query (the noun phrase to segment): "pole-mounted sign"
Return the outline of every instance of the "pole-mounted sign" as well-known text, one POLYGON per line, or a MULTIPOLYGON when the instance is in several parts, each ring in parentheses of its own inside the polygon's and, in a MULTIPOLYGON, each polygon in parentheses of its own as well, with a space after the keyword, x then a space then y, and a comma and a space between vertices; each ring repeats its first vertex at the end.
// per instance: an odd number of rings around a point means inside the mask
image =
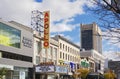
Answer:
POLYGON ((50 22, 50 12, 49 11, 45 11, 44 14, 44 48, 49 48, 49 34, 50 22))

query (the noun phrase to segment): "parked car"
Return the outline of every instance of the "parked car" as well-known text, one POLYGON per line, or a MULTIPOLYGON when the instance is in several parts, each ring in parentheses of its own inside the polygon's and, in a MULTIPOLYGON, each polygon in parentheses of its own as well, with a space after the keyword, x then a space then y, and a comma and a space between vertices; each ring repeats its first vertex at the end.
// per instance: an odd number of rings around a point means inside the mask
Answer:
POLYGON ((102 74, 98 73, 89 73, 86 77, 86 79, 104 79, 104 76, 102 74))

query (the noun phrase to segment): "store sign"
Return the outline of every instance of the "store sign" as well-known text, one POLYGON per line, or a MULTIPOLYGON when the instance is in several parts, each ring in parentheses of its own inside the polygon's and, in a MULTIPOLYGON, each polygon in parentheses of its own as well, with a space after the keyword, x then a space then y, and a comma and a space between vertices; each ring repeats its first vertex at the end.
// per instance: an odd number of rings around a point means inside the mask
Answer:
POLYGON ((36 66, 35 70, 36 68, 36 72, 45 72, 43 73, 48 72, 54 72, 55 71, 54 66, 36 66))
POLYGON ((48 65, 46 66, 53 65, 55 64, 53 62, 41 62, 40 65, 43 66, 41 65, 45 66, 48 65))
POLYGON ((49 48, 49 30, 50 26, 49 22, 50 18, 49 11, 45 11, 47 12, 44 12, 44 48, 49 48))
POLYGON ((60 73, 67 73, 67 67, 63 66, 56 66, 55 69, 56 67, 55 71, 56 70, 55 72, 60 73))
POLYGON ((32 46, 32 40, 26 37, 23 37, 22 42, 25 47, 27 47, 31 48, 32 46))

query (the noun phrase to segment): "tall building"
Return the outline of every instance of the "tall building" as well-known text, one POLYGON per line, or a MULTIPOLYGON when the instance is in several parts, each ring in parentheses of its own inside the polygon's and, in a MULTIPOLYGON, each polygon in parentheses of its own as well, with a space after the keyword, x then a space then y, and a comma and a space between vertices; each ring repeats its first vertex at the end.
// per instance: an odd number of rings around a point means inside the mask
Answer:
POLYGON ((58 35, 57 35, 53 38, 58 41, 59 45, 59 49, 58 64, 61 65, 67 65, 68 67, 68 74, 71 74, 71 71, 73 71, 79 68, 80 62, 80 52, 79 48, 81 48, 79 46, 73 43, 62 36, 58 35))
POLYGON ((101 31, 99 27, 98 27, 96 23, 91 23, 93 24, 84 24, 86 25, 81 24, 81 47, 86 50, 90 50, 93 49, 100 53, 102 53, 102 40, 101 31))
POLYGON ((28 27, 13 21, 9 22, 7 22, 0 20, 0 68, 4 67, 8 69, 7 73, 5 77, 5 79, 27 79, 31 78, 29 77, 30 75, 29 71, 33 66, 33 62, 32 64, 33 58, 33 31, 32 29, 28 27))

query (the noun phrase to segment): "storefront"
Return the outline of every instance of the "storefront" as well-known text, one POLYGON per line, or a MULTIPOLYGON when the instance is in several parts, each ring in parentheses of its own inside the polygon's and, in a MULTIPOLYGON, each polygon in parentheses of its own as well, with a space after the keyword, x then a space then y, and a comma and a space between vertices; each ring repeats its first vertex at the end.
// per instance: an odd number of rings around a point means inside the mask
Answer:
POLYGON ((67 74, 67 70, 68 72, 67 67, 68 66, 54 65, 39 65, 35 67, 36 77, 34 78, 39 79, 59 79, 61 75, 63 75, 67 74))

